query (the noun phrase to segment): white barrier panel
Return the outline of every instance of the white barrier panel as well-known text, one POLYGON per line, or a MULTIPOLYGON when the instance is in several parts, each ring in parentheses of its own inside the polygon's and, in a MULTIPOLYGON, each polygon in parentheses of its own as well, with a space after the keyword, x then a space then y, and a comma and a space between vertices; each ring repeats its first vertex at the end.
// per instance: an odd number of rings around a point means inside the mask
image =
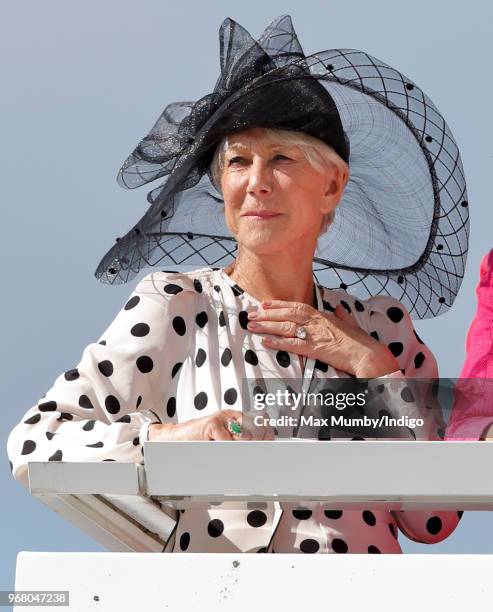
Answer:
MULTIPOLYGON (((17 558, 16 590, 69 591, 69 607, 36 607, 40 611, 58 609, 73 612, 164 612, 205 612, 219 610, 226 612, 249 612, 273 609, 285 612, 308 610, 368 610, 410 612, 418 610, 440 610, 455 611, 490 609, 493 601, 493 555, 361 555, 219 554, 55 553, 41 553, 21 552, 17 558)), ((30 608, 18 606, 13 609, 19 612, 30 608)))
POLYGON ((402 509, 420 508, 478 510, 493 509, 493 442, 346 441, 277 440, 273 442, 145 442, 146 474, 146 494, 174 498, 184 497, 182 503, 176 502, 176 507, 185 507, 192 501, 260 500, 297 501, 308 500, 334 503, 338 507, 353 505, 402 509))
POLYGON ((160 552, 174 527, 177 509, 212 501, 322 501, 338 508, 357 508, 418 509, 493 510, 493 442, 438 442, 370 441, 362 442, 301 440, 297 441, 278 440, 270 442, 145 442, 145 467, 131 463, 101 462, 80 463, 50 462, 29 464, 30 491, 35 497, 109 549, 118 552, 160 552))

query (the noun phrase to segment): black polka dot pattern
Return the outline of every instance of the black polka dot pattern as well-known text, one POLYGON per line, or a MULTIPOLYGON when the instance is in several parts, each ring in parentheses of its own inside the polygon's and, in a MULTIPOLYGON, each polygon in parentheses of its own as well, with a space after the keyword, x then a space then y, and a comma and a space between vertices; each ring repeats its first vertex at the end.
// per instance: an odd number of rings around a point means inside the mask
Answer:
POLYGON ((241 311, 238 316, 239 322, 241 327, 245 330, 247 329, 248 324, 249 320, 248 317, 248 313, 245 311, 241 311))
POLYGON ((399 323, 402 319, 404 315, 404 313, 402 309, 398 307, 391 307, 387 309, 386 313, 389 319, 394 323, 399 323))
POLYGON ((325 300, 323 300, 323 309, 333 313, 334 311, 335 313, 335 309, 329 302, 325 300))
POLYGON ((170 284, 165 285, 163 290, 166 294, 171 295, 176 295, 184 290, 183 289, 183 288, 178 285, 173 283, 168 283, 170 284))
POLYGON ((48 401, 42 403, 38 405, 38 409, 42 412, 56 411, 57 409, 57 405, 55 401, 48 401))
POLYGON ((130 331, 131 334, 136 337, 143 337, 147 335, 150 331, 150 328, 148 324, 144 323, 138 323, 133 326, 130 331))
POLYGON ((238 296, 244 293, 244 290, 236 284, 235 283, 232 287, 233 294, 236 296, 238 296))
POLYGON ((208 316, 206 312, 202 311, 196 315, 196 323, 200 328, 204 328, 208 321, 208 316))
POLYGON ((113 395, 108 395, 105 399, 105 407, 107 411, 111 414, 117 414, 120 410, 120 403, 118 399, 113 395))
POLYGON ((78 379, 79 377, 79 372, 77 368, 75 368, 65 372, 64 376, 67 381, 73 381, 78 379))
POLYGON ((217 537, 221 536, 224 530, 224 525, 222 521, 218 519, 214 519, 209 522, 209 523, 207 527, 208 534, 213 538, 217 538, 217 537))
POLYGON ((340 303, 347 312, 350 313, 352 312, 352 310, 348 303, 344 300, 341 300, 340 303))
POLYGON ((267 521, 267 516, 263 511, 259 510, 254 510, 249 512, 247 516, 247 523, 252 527, 258 528, 263 526, 267 521))
POLYGON ((202 391, 197 394, 194 399, 194 404, 196 409, 198 410, 202 410, 207 406, 208 400, 207 393, 202 391))
POLYGON ((84 394, 79 396, 78 402, 79 406, 86 409, 94 409, 94 407, 91 401, 87 395, 84 394))
POLYGON ((343 514, 343 511, 337 510, 325 510, 324 513, 327 519, 336 520, 341 518, 343 514))
POLYGON ((201 348, 199 348, 196 355, 195 360, 195 364, 197 367, 201 367, 205 362, 207 357, 206 352, 201 348))
POLYGON ((388 346, 388 347, 394 356, 394 357, 398 357, 402 353, 404 348, 402 343, 400 342, 391 342, 388 346))
POLYGON ((41 415, 40 414, 36 414, 31 417, 25 420, 24 421, 25 424, 34 424, 38 423, 41 419, 41 415))
POLYGON ((363 522, 364 521, 367 525, 371 526, 375 526, 376 522, 376 520, 375 516, 372 511, 366 510, 362 513, 363 522))
POLYGON ((183 364, 180 362, 181 363, 176 363, 173 367, 171 373, 171 378, 174 378, 181 368, 183 364))
POLYGON ((322 372, 326 373, 328 370, 328 364, 321 361, 317 359, 315 362, 314 368, 321 371, 322 372))
POLYGON ((300 544, 300 548, 301 552, 310 554, 317 553, 320 548, 320 544, 314 539, 308 538, 309 539, 304 539, 300 544))
POLYGON ((62 461, 63 455, 62 451, 59 449, 48 458, 48 461, 62 461))
MULTIPOLYGON (((54 385, 23 418, 11 447, 16 449, 9 458, 14 474, 23 473, 18 468, 30 461, 131 461, 142 464, 144 458, 141 428, 148 423, 180 423, 225 409, 242 410, 242 378, 250 378, 257 393, 266 394, 268 378, 298 380, 302 377, 297 353, 265 347, 261 341, 262 334, 248 332, 248 314, 259 305, 219 269, 213 274, 204 268, 200 273, 154 272, 144 279, 98 343, 91 343, 78 365, 63 372, 54 385)), ((243 503, 238 510, 226 510, 221 503, 211 504, 207 511, 181 512, 175 539, 171 541, 176 552, 224 551, 232 552, 353 553, 379 554, 400 551, 397 527, 417 541, 435 542, 450 533, 452 522, 460 520, 461 512, 390 512, 381 508, 333 510, 314 502, 290 507, 281 514, 278 528, 272 501, 243 503)), ((398 366, 403 375, 434 379, 434 360, 415 331, 406 310, 395 299, 380 297, 364 301, 340 290, 320 288, 323 298, 320 306, 331 321, 336 304, 355 316, 361 328, 400 359, 398 366)), ((412 384, 379 385, 375 413, 394 415, 393 408, 420 410, 419 398, 412 396, 412 384)), ((333 378, 334 366, 322 356, 314 361, 314 376, 318 379, 333 378)), ((314 437, 324 441, 340 437, 332 428, 316 429, 314 437)), ((416 433, 404 427, 400 435, 408 439, 416 433)), ((350 432, 345 439, 364 441, 364 437, 350 432)))
POLYGON ((175 416, 176 412, 176 398, 174 397, 170 397, 167 402, 166 407, 166 412, 169 418, 173 418, 175 416))
POLYGON ((311 510, 303 509, 296 509, 292 511, 293 516, 297 519, 300 520, 307 520, 312 516, 312 512, 311 510))
POLYGON ((332 548, 335 553, 347 553, 348 551, 348 547, 347 543, 343 540, 339 538, 335 538, 331 543, 332 548))
POLYGON ((181 534, 179 542, 180 549, 183 551, 187 550, 189 546, 191 537, 189 532, 185 532, 181 534))
POLYGON ((411 403, 415 401, 414 395, 413 394, 410 388, 406 386, 401 391, 401 397, 404 402, 411 403))
POLYGON ((426 524, 426 528, 429 533, 433 535, 436 535, 441 531, 442 527, 442 523, 441 519, 437 516, 432 516, 434 517, 429 518, 426 524))
POLYGON ((23 445, 21 453, 21 455, 25 455, 30 454, 36 449, 36 443, 32 440, 26 440, 23 445))
POLYGON ((288 368, 291 364, 291 360, 289 355, 290 354, 285 351, 277 351, 276 356, 276 360, 279 365, 284 368, 288 368))
POLYGON ((102 374, 107 377, 109 377, 113 374, 114 368, 112 362, 108 360, 104 360, 98 363, 98 368, 101 373, 102 374))
POLYGON ((184 319, 180 316, 175 316, 173 319, 172 324, 174 331, 180 336, 184 336, 186 333, 186 324, 184 319))
POLYGON ((102 448, 104 445, 102 441, 98 441, 98 442, 90 444, 86 444, 86 447, 91 448, 102 448))
POLYGON ((144 355, 137 358, 136 363, 138 370, 143 373, 148 373, 152 371, 153 367, 153 360, 148 356, 144 355))
POLYGON ((225 390, 224 396, 224 400, 228 405, 232 405, 236 402, 238 395, 237 390, 233 388, 232 388, 225 390))
POLYGON ((124 310, 130 310, 134 308, 138 305, 140 301, 140 297, 138 296, 134 296, 128 300, 124 307, 124 310))
POLYGON ((259 361, 257 356, 255 352, 253 350, 249 349, 245 352, 245 355, 244 357, 246 362, 254 366, 258 365, 259 361))
POLYGON ((381 550, 380 552, 379 548, 373 545, 370 545, 368 548, 368 553, 371 554, 380 554, 381 550))
POLYGON ((227 348, 223 351, 221 358, 221 364, 225 367, 227 367, 231 361, 232 357, 231 349, 227 348))

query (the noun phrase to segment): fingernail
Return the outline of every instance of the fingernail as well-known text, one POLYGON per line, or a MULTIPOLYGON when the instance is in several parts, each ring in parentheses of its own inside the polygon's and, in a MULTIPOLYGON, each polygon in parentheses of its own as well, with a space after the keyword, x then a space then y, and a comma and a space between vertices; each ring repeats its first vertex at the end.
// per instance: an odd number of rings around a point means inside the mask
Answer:
POLYGON ((263 307, 266 307, 267 305, 267 307, 271 305, 271 301, 263 301, 262 304, 263 307))
POLYGON ((258 329, 259 325, 257 323, 253 322, 249 322, 247 325, 248 328, 251 329, 258 329))
POLYGON ((248 313, 248 317, 249 319, 253 319, 257 318, 257 314, 259 314, 255 311, 256 312, 252 312, 248 313))

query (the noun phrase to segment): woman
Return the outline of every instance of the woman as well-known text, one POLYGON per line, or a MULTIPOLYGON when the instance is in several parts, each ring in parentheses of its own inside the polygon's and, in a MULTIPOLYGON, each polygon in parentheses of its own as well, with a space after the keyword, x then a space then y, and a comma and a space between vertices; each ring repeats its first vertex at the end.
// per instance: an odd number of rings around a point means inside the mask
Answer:
MULTIPOLYGON (((340 200, 342 220, 360 196, 370 206, 369 190, 349 180, 349 147, 351 143, 351 175, 364 168, 369 158, 358 160, 360 126, 346 133, 333 100, 306 71, 305 61, 288 17, 279 19, 254 43, 240 27, 229 19, 221 29, 222 75, 214 94, 194 104, 171 105, 125 163, 119 179, 129 187, 169 174, 166 184, 150 193, 151 208, 137 226, 115 245, 101 263, 97 275, 111 281, 126 280, 159 250, 175 261, 184 261, 192 249, 203 258, 217 259, 217 246, 231 252, 231 237, 238 243, 237 257, 224 268, 207 267, 188 272, 156 272, 146 276, 98 342, 87 346, 78 367, 62 374, 40 403, 31 409, 11 434, 7 444, 15 478, 25 483, 27 461, 45 460, 142 461, 142 440, 218 440, 273 439, 274 433, 269 426, 253 425, 248 414, 241 383, 254 381, 261 390, 266 379, 288 380, 297 391, 306 391, 329 379, 377 378, 378 407, 390 415, 426 416, 418 436, 438 440, 442 423, 436 411, 427 411, 429 389, 418 398, 398 382, 407 377, 432 378, 438 376, 433 355, 416 335, 406 306, 388 294, 359 300, 343 288, 330 289, 314 283, 312 269, 315 247, 323 253, 322 236, 333 242, 334 213, 340 200), (217 231, 218 211, 207 212, 222 192, 228 235, 217 231), (211 184, 203 184, 206 171, 220 192, 211 196, 211 184), (186 224, 196 233, 183 231, 186 224)), ((252 552, 399 553, 398 528, 414 540, 431 543, 449 536, 460 518, 456 512, 391 512, 371 509, 343 511, 312 502, 301 505, 264 503, 226 503, 183 510, 165 550, 176 552, 252 552)), ((365 281, 386 275, 418 309, 420 303, 407 284, 427 270, 431 256, 429 249, 424 260, 400 281, 404 268, 362 274, 357 266, 350 268, 365 281)), ((279 436, 312 437, 299 429, 287 427, 279 436)), ((330 438, 354 437, 344 427, 330 431, 330 438)), ((416 438, 414 430, 404 427, 398 429, 397 437, 416 438)), ((414 188, 412 211, 416 222, 419 188, 414 188)), ((375 237, 379 228, 370 217, 363 218, 375 237)), ((394 237, 389 232, 386 244, 374 250, 384 253, 394 237)), ((365 259, 375 266, 374 254, 365 251, 365 259)), ((435 238, 441 226, 430 218, 435 238)), ((418 163, 413 166, 409 180, 415 181, 418 163)), ((404 194, 399 218, 406 217, 404 194)), ((357 249, 366 249, 362 234, 357 249)), ((381 188, 380 203, 388 196, 381 188)))

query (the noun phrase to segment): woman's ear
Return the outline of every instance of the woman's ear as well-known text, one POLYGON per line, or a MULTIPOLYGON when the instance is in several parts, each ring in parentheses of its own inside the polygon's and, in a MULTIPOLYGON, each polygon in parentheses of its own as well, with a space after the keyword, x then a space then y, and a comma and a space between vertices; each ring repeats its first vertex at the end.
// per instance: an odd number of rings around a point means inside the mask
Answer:
POLYGON ((327 178, 328 178, 326 190, 324 196, 337 203, 341 197, 348 180, 348 173, 346 169, 332 163, 327 178))

